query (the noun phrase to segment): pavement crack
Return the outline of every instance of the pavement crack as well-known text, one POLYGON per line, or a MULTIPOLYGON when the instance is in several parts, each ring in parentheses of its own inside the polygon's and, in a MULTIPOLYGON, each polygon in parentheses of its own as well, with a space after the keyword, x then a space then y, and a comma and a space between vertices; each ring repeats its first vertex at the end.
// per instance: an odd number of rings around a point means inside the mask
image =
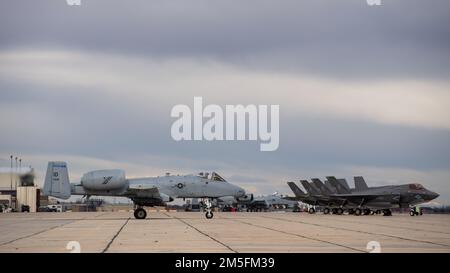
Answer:
POLYGON ((349 249, 354 251, 366 253, 367 252, 360 249, 356 248, 355 248, 340 244, 324 240, 306 236, 294 233, 283 231, 260 225, 254 224, 239 220, 227 218, 222 218, 228 220, 235 221, 252 226, 257 227, 284 234, 298 237, 315 241, 329 244, 349 249))
POLYGON ((128 218, 125 222, 120 228, 117 232, 109 242, 106 247, 102 252, 102 253, 106 253, 107 252, 114 241, 116 239, 123 229, 127 224, 129 222, 130 218, 128 218))
POLYGON ((239 252, 235 250, 226 244, 213 237, 206 233, 200 230, 194 226, 183 220, 177 217, 173 216, 173 218, 178 220, 179 221, 192 228, 201 234, 207 237, 225 247, 231 251, 235 253, 237 253, 239 252))
POLYGON ((302 221, 296 221, 279 218, 275 217, 263 216, 264 218, 268 218, 283 221, 296 223, 300 223, 310 225, 323 227, 330 228, 338 230, 342 230, 361 233, 366 234, 383 236, 398 239, 415 242, 426 243, 441 246, 448 248, 450 245, 443 244, 424 240, 422 240, 407 238, 399 236, 380 233, 377 233, 364 231, 352 229, 339 227, 329 226, 327 225, 315 224, 302 221))
POLYGON ((26 239, 40 234, 57 228, 70 224, 76 221, 71 221, 69 222, 55 226, 39 231, 28 235, 17 238, 14 239, 3 243, 0 243, 0 246, 4 246, 5 245, 10 244, 19 240, 26 239))
POLYGON ((371 223, 367 222, 353 221, 348 221, 341 219, 334 218, 333 221, 337 221, 343 223, 352 223, 364 225, 374 225, 382 227, 392 228, 396 229, 400 229, 404 230, 405 229, 414 231, 418 231, 432 233, 438 233, 445 234, 449 235, 450 233, 448 232, 437 231, 433 230, 425 229, 412 228, 406 227, 401 227, 384 224, 371 223))

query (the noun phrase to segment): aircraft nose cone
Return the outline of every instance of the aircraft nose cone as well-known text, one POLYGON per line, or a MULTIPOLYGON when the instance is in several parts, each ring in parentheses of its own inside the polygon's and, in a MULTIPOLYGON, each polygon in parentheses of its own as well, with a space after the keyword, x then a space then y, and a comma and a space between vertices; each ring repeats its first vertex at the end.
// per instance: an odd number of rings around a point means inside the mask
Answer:
POLYGON ((430 195, 430 200, 437 199, 435 198, 439 197, 439 194, 438 194, 434 192, 433 191, 430 195))
POLYGON ((236 196, 239 197, 243 197, 245 194, 245 190, 239 187, 237 187, 236 196))

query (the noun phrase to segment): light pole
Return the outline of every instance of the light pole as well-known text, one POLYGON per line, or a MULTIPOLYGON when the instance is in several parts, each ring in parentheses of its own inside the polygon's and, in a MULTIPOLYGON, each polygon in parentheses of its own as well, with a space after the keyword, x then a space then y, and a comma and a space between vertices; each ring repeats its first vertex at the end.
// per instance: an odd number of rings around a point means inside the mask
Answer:
POLYGON ((12 178, 13 173, 12 175, 13 169, 13 155, 10 155, 11 168, 10 169, 10 189, 12 193, 12 187, 13 181, 12 183, 13 177, 12 178))
POLYGON ((11 168, 10 169, 10 191, 9 208, 12 208, 12 189, 13 181, 12 183, 13 179, 13 155, 10 155, 11 168))
POLYGON ((15 178, 15 189, 17 192, 17 171, 18 161, 18 157, 15 157, 15 175, 16 173, 15 178))

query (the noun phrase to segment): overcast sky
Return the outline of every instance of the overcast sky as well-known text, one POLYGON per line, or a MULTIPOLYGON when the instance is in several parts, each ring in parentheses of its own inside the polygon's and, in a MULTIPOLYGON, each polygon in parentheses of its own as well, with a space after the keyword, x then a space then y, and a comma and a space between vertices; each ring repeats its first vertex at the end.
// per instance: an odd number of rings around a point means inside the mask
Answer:
POLYGON ((278 1, 258 0, 236 1, 213 0, 195 1, 151 1, 81 0, 82 6, 68 6, 64 0, 26 1, 0 1, 0 166, 8 166, 10 154, 16 154, 35 167, 41 185, 48 160, 68 161, 71 179, 75 181, 86 171, 103 168, 124 168, 129 176, 160 175, 166 172, 189 173, 215 170, 229 180, 257 194, 275 192, 290 193, 285 181, 332 175, 349 178, 362 174, 370 185, 419 182, 442 195, 437 201, 450 205, 450 2, 446 0, 384 0, 382 6, 368 6, 365 0, 306 0, 278 1), (172 107, 177 104, 193 105, 193 96, 202 96, 205 104, 280 104, 280 146, 276 152, 260 152, 257 142, 175 142, 170 135, 172 107))

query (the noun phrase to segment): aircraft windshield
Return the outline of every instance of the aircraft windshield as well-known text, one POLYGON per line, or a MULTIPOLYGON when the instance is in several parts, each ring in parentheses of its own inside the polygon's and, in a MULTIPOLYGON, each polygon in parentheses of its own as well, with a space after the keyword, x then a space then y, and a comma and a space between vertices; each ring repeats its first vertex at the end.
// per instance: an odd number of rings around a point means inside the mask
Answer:
POLYGON ((211 180, 221 182, 226 182, 226 180, 221 177, 221 176, 214 172, 213 171, 211 178, 211 180))
POLYGON ((410 189, 415 190, 422 190, 425 188, 420 184, 411 184, 409 185, 410 189))

